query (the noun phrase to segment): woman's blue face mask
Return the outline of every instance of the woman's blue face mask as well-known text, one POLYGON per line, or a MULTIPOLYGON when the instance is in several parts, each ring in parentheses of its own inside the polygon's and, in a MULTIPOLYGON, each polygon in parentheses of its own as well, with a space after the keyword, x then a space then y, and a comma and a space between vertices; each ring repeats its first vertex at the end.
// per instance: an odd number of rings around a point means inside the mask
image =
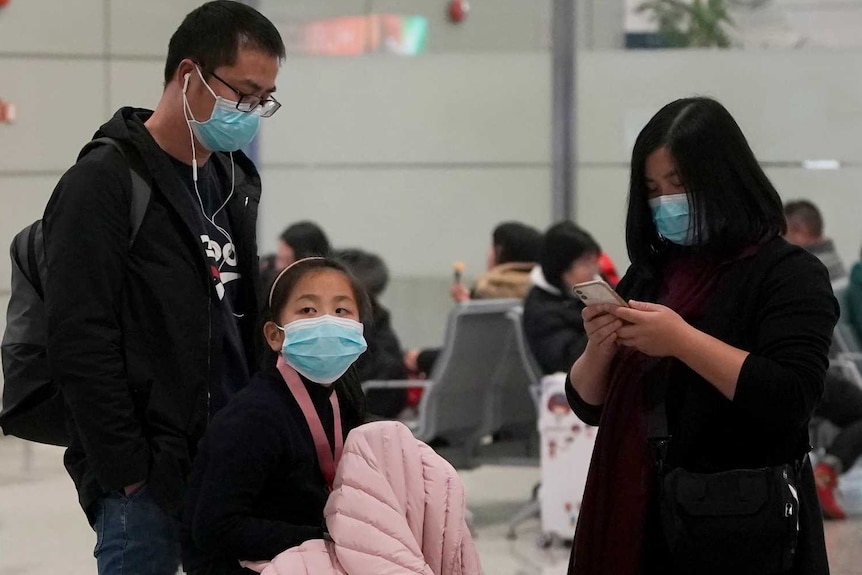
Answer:
POLYGON ((658 196, 650 199, 648 201, 657 230, 662 237, 671 242, 679 245, 688 246, 693 244, 695 240, 695 235, 690 214, 691 212, 687 193, 674 194, 658 196))

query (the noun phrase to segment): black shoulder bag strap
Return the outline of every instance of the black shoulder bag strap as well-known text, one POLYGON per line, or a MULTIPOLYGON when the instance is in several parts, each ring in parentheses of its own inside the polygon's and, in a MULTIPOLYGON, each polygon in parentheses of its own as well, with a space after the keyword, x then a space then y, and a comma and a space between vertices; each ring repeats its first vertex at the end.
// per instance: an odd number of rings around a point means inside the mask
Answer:
POLYGON ((669 444, 672 438, 668 429, 666 405, 667 383, 666 378, 658 377, 649 382, 650 388, 649 394, 650 408, 648 420, 648 433, 647 440, 653 450, 658 472, 661 478, 669 444))

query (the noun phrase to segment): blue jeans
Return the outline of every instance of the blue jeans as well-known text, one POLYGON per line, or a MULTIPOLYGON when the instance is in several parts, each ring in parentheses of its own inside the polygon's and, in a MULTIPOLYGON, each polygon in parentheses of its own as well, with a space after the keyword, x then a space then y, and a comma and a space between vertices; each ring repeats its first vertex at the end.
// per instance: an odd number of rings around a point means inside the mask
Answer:
POLYGON ((147 485, 145 484, 128 497, 116 492, 106 494, 93 504, 91 516, 93 522, 92 526, 97 535, 97 543, 94 551, 99 575, 176 575, 180 561, 179 523, 161 509, 149 495, 147 485))

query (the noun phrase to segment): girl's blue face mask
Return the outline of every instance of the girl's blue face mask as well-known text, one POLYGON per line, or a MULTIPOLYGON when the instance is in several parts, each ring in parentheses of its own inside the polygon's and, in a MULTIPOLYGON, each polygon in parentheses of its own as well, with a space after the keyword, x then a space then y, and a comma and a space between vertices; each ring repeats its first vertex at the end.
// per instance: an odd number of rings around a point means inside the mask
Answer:
POLYGON ((647 200, 658 232, 665 239, 678 245, 689 246, 693 244, 695 240, 687 194, 679 194, 663 195, 647 200))
POLYGON ((292 321, 280 329, 286 334, 281 352, 285 362, 306 378, 321 385, 328 386, 340 378, 368 347, 363 335, 364 329, 362 324, 354 320, 327 315, 317 317, 292 321))

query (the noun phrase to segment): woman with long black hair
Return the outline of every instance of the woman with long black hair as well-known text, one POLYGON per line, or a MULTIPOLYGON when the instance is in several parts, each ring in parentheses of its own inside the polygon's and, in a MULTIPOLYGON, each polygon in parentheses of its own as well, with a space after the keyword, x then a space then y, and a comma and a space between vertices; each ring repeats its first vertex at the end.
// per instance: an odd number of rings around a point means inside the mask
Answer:
POLYGON ((586 307, 583 317, 589 343, 571 370, 567 390, 572 407, 585 422, 600 426, 578 525, 569 572, 577 575, 660 573, 789 573, 811 575, 828 573, 823 529, 809 460, 807 422, 823 391, 828 350, 838 311, 825 267, 814 257, 782 239, 785 224, 780 197, 761 168, 736 122, 723 106, 708 98, 690 98, 669 103, 651 119, 638 137, 633 150, 626 234, 631 267, 617 288, 630 307, 603 304, 586 307))

